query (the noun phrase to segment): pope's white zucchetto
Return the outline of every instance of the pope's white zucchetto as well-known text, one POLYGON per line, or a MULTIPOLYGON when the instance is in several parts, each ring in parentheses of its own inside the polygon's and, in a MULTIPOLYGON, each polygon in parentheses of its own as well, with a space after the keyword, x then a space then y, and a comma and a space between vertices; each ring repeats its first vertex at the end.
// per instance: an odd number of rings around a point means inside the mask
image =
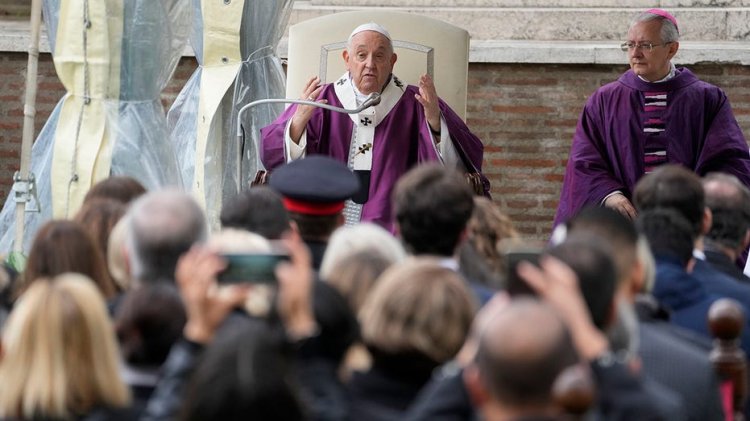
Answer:
POLYGON ((384 36, 389 40, 391 40, 391 37, 387 29, 380 25, 373 22, 360 25, 353 30, 349 36, 348 41, 350 42, 355 35, 361 32, 368 31, 372 31, 380 33, 384 36))

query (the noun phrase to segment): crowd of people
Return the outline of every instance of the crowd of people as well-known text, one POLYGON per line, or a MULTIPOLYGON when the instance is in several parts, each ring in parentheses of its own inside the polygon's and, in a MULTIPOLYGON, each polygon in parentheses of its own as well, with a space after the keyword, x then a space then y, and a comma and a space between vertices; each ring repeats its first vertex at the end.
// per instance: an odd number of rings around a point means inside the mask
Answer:
MULTIPOLYGON (((568 420, 572 410, 557 398, 556 385, 573 369, 592 384, 593 395, 582 411, 585 419, 724 420, 734 416, 720 378, 708 358, 712 340, 707 328, 708 308, 721 297, 734 298, 750 316, 750 285, 735 262, 750 240, 750 191, 733 176, 715 173, 703 179, 679 166, 665 165, 643 178, 635 189, 636 222, 607 207, 586 207, 560 227, 535 262, 508 263, 507 254, 523 244, 510 219, 485 197, 475 196, 461 174, 440 164, 417 165, 396 183, 393 200, 396 235, 373 223, 344 225, 344 196, 332 194, 357 177, 334 159, 312 156, 278 168, 269 185, 250 188, 224 207, 221 230, 209 234, 205 215, 189 194, 173 190, 145 192, 132 178, 112 177, 97 185, 74 220, 52 220, 36 233, 25 271, 17 275, 6 269, 0 391, 0 419, 171 420, 239 419, 320 420, 568 420), (233 255, 275 257, 280 252, 285 258, 273 264, 271 275, 224 280, 233 255), (320 174, 337 174, 326 190, 314 179, 320 174), (525 283, 530 293, 510 293, 515 278, 525 283)), ((741 337, 742 349, 749 350, 746 330, 741 337)))

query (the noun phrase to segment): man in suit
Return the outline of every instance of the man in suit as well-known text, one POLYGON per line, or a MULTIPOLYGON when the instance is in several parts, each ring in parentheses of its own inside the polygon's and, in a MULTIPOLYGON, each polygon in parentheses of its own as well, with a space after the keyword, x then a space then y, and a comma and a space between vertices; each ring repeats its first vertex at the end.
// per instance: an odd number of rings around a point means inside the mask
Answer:
POLYGON ((590 207, 583 210, 567 224, 567 230, 570 235, 591 234, 607 242, 618 252, 613 255, 618 275, 617 297, 619 313, 622 319, 629 319, 637 332, 628 332, 634 336, 631 341, 636 343, 635 349, 643 364, 643 374, 679 394, 683 399, 688 419, 696 421, 721 418, 724 414, 719 397, 718 382, 713 368, 705 351, 684 339, 686 332, 676 332, 682 328, 660 322, 652 318, 643 318, 641 312, 634 318, 636 297, 645 295, 644 263, 639 260, 637 252, 639 237, 636 229, 632 222, 618 212, 605 207, 590 207), (690 371, 683 368, 691 367, 690 371))

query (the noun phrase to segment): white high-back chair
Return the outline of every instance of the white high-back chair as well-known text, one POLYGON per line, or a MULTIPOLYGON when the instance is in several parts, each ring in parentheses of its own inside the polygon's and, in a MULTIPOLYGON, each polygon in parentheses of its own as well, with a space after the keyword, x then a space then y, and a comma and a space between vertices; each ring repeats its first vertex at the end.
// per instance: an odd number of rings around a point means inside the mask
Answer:
POLYGON ((287 82, 286 97, 292 99, 299 98, 307 80, 317 74, 323 83, 333 82, 347 70, 342 57, 349 35, 354 28, 364 23, 375 22, 385 27, 391 35, 398 58, 393 73, 406 83, 416 85, 421 75, 426 73, 433 77, 439 95, 465 121, 469 48, 469 35, 466 30, 438 20, 414 14, 385 11, 354 11, 332 14, 301 22, 290 27, 289 32, 287 82))

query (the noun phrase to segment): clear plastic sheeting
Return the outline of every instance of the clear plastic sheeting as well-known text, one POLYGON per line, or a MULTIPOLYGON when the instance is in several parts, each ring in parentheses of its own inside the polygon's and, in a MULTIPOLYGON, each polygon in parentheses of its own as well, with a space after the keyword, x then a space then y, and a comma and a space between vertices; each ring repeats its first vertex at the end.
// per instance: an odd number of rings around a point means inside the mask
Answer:
MULTIPOLYGON (((167 125, 159 94, 170 78, 186 45, 191 22, 190 0, 45 0, 43 6, 45 22, 57 72, 68 93, 59 102, 33 145, 31 159, 31 172, 35 175, 39 212, 26 212, 24 250, 28 250, 37 229, 54 215, 60 216, 61 207, 55 197, 67 198, 63 212, 64 216, 72 216, 89 186, 110 174, 126 175, 136 178, 149 188, 166 185, 182 186, 175 154, 168 139, 167 125), (69 134, 71 126, 76 136, 74 142, 69 135, 60 134, 64 127, 69 134), (91 19, 90 30, 84 31, 84 15, 91 19), (71 160, 73 165, 58 165, 64 159, 71 160), (64 178, 54 174, 61 169, 67 172, 64 178), (65 151, 65 157, 56 154, 65 151)), ((15 226, 15 203, 11 192, 0 214, 0 251, 7 252, 12 249, 15 226)))
POLYGON ((283 105, 258 106, 246 113, 242 123, 246 135, 243 143, 236 138, 236 121, 238 110, 247 103, 259 99, 284 97, 285 77, 280 59, 275 55, 276 46, 283 35, 291 12, 293 0, 243 1, 240 27, 227 27, 205 19, 214 19, 216 5, 205 4, 209 1, 193 0, 193 32, 190 39, 200 66, 178 97, 169 112, 168 119, 171 133, 170 137, 176 150, 183 180, 186 186, 192 185, 199 201, 204 204, 211 225, 216 228, 222 204, 247 186, 258 169, 259 161, 256 146, 259 142, 259 129, 274 120, 283 110, 283 105), (240 61, 233 74, 222 76, 231 78, 221 98, 208 99, 218 87, 201 79, 221 77, 219 68, 232 66, 233 57, 221 56, 223 51, 238 51, 240 61), (199 119, 211 119, 209 128, 202 128, 199 119), (216 108, 207 110, 206 103, 217 103, 216 108), (232 37, 220 31, 231 31, 232 37))
POLYGON ((181 176, 177 165, 176 156, 169 141, 169 133, 160 98, 160 94, 171 77, 186 46, 191 24, 190 0, 124 0, 124 20, 120 75, 120 90, 119 101, 107 102, 107 116, 111 138, 116 139, 113 146, 111 170, 112 175, 126 175, 136 178, 149 189, 166 185, 182 186, 181 176))

